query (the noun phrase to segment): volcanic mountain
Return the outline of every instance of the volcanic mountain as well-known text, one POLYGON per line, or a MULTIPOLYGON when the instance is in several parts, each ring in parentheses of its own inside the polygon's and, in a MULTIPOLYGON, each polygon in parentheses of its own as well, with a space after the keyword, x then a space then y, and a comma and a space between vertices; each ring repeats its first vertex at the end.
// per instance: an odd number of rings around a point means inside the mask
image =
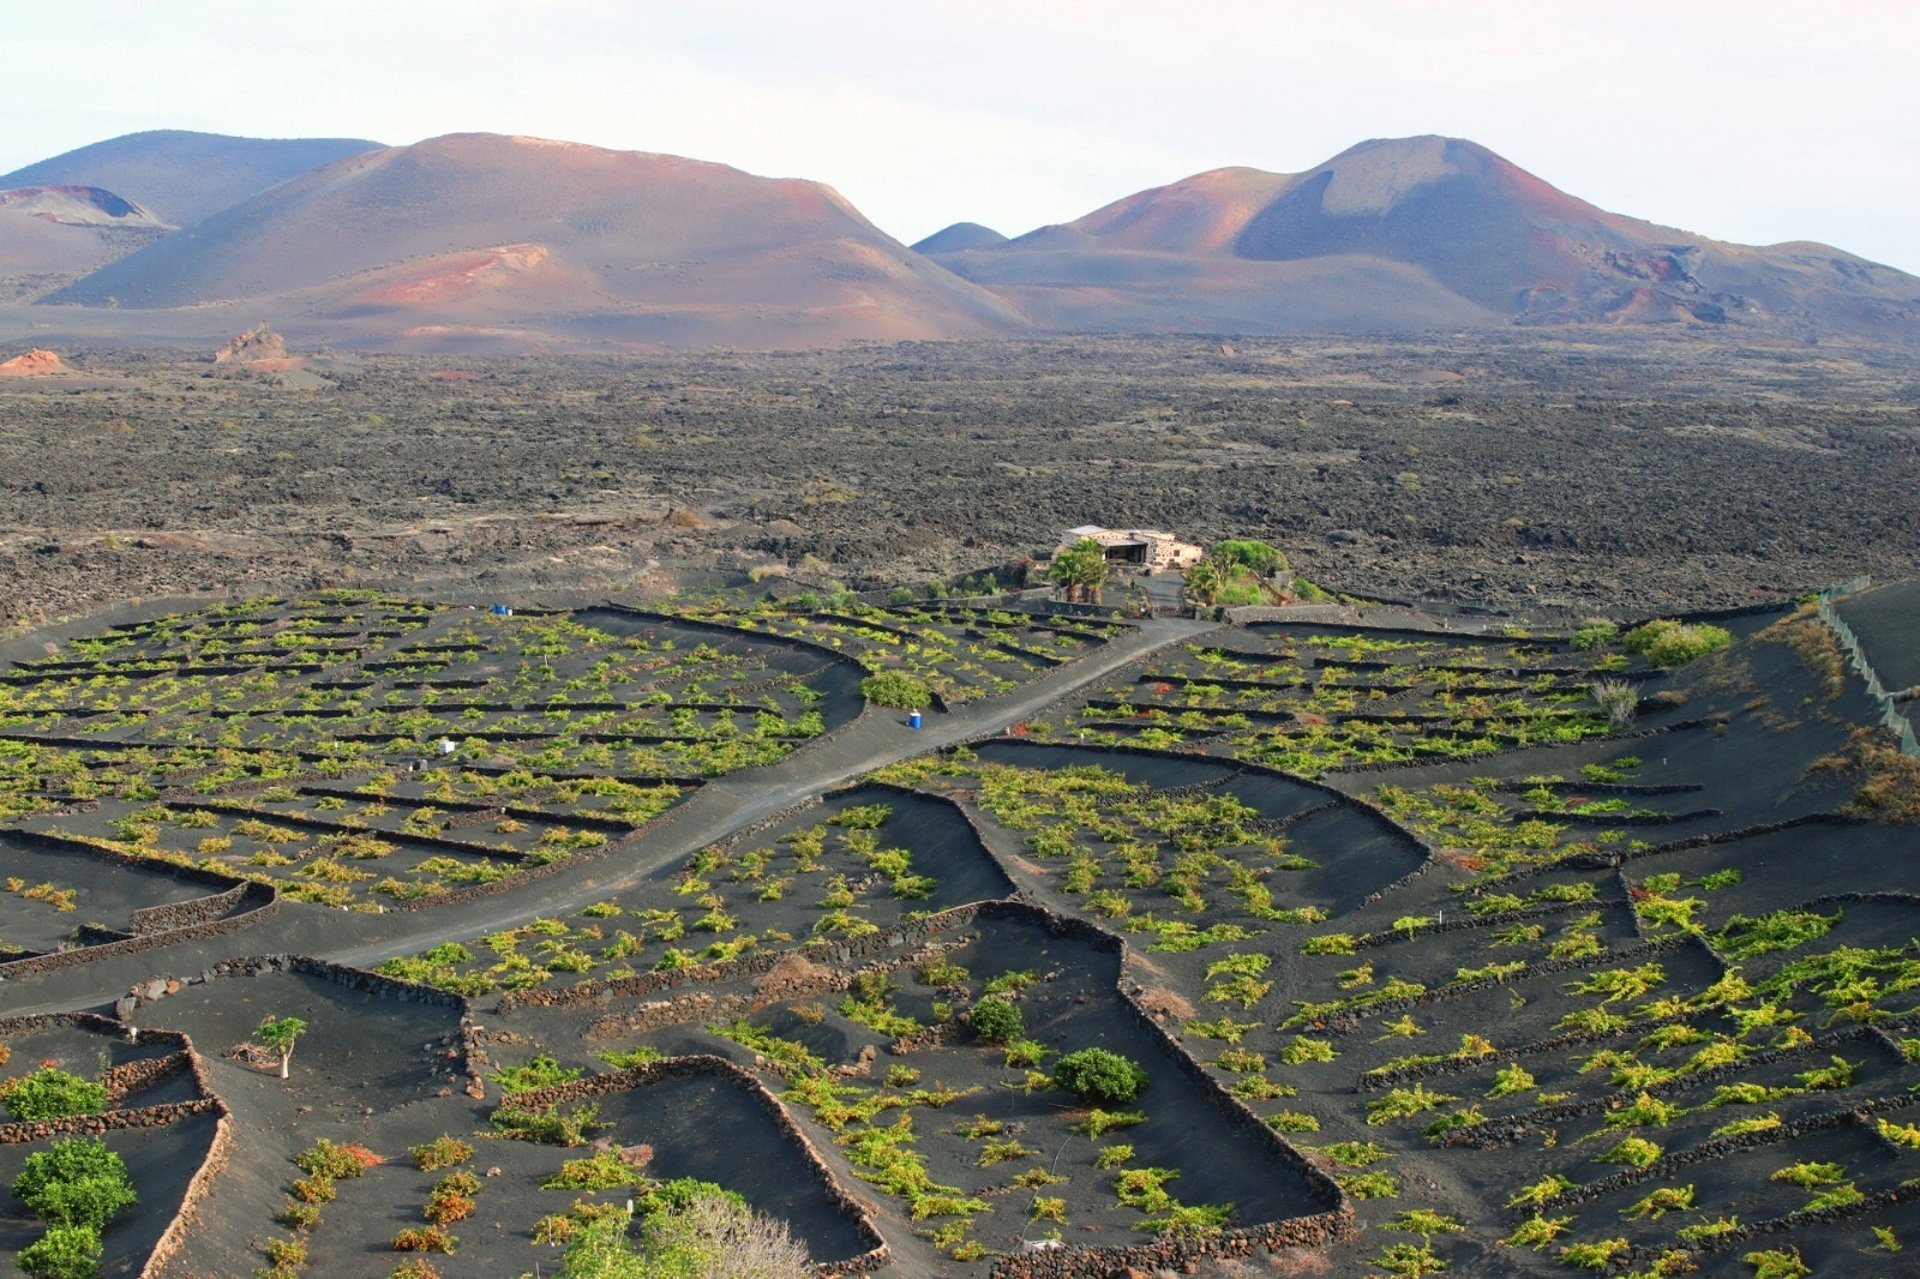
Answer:
POLYGON ((993 229, 974 222, 961 222, 952 224, 913 244, 911 248, 918 253, 931 254, 997 247, 1008 242, 1008 237, 993 229))
POLYGON ((363 139, 261 139, 175 130, 154 130, 120 136, 45 159, 0 177, 0 188, 31 186, 89 186, 107 189, 174 225, 188 225, 292 177, 348 155, 379 148, 381 144, 363 139))
POLYGON ((1365 142, 1304 173, 1287 175, 1242 168, 1216 170, 1128 197, 1069 223, 1044 228, 1001 244, 929 251, 946 266, 1018 303, 1043 327, 1149 331, 1287 332, 1315 329, 1394 329, 1487 322, 1565 323, 1654 321, 1744 325, 1805 338, 1840 332, 1920 342, 1920 279, 1819 244, 1793 243, 1757 248, 1730 244, 1602 210, 1551 186, 1479 145, 1458 139, 1421 137, 1365 142))
POLYGON ((147 210, 106 189, 84 186, 42 186, 0 189, 0 297, 29 297, 60 285, 144 245, 173 229, 147 210))
POLYGON ((934 338, 1006 331, 1024 324, 1015 309, 883 235, 832 189, 814 182, 757 177, 716 163, 520 137, 463 133, 347 157, 268 190, 103 269, 49 300, 98 306, 172 308, 241 299, 291 334, 349 344, 433 348, 470 345, 523 348, 554 342, 626 345, 808 345, 854 339, 934 338))

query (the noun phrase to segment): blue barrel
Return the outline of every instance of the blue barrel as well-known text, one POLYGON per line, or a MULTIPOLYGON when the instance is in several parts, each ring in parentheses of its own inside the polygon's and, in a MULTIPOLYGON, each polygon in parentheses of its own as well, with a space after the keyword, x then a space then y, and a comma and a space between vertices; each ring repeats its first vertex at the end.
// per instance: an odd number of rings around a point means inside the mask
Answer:
POLYGON ((908 722, 910 729, 918 730, 922 727, 923 719, 921 711, 917 710, 912 710, 909 715, 908 722))

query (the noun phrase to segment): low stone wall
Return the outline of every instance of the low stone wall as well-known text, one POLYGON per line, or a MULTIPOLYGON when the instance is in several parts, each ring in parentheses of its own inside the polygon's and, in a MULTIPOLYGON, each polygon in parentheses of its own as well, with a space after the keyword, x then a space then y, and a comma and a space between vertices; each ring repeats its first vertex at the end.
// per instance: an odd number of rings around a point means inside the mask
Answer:
POLYGON ((189 1182, 178 1209, 154 1246, 140 1272, 141 1279, 157 1279, 166 1274, 182 1250, 189 1234, 198 1223, 201 1205, 210 1194, 215 1180, 229 1162, 234 1144, 234 1122, 223 1107, 215 1122, 215 1132, 207 1154, 189 1182))
POLYGON ((125 939, 72 950, 52 952, 0 964, 0 977, 8 978, 45 972, 104 959, 140 954, 182 943, 229 935, 271 918, 280 910, 279 894, 274 888, 248 881, 242 884, 238 900, 243 906, 248 900, 258 903, 252 909, 174 928, 142 933, 125 939))
POLYGON ((71 1027, 105 1035, 118 1039, 125 1036, 125 1027, 113 1019, 89 1012, 58 1012, 30 1014, 0 1018, 0 1037, 19 1034, 27 1034, 62 1027, 71 1027))
POLYGON ((100 1082, 107 1087, 110 1102, 117 1105, 128 1096, 142 1091, 173 1075, 188 1071, 191 1067, 191 1054, 185 1050, 161 1056, 141 1059, 110 1068, 101 1077, 100 1082))
POLYGON ((1194 1274, 1201 1259, 1240 1258, 1288 1248, 1323 1249, 1348 1240, 1357 1233, 1353 1205, 1345 1202, 1330 1211, 1250 1227, 1230 1229, 1199 1238, 1164 1238, 1156 1242, 1125 1247, 1048 1249, 1003 1257, 995 1262, 990 1273, 993 1279, 1107 1279, 1132 1273, 1194 1274))
MULTIPOLYGON (((459 1014, 460 1071, 467 1078, 467 1092, 476 1098, 484 1094, 479 1063, 483 1058, 474 1041, 471 1006, 464 997, 421 984, 308 956, 278 953, 225 960, 183 980, 156 979, 139 987, 115 1005, 129 1015, 135 1009, 158 1002, 184 986, 199 985, 227 976, 253 976, 263 972, 285 972, 317 977, 373 997, 455 1009, 459 1014)), ((213 1094, 196 1055, 192 1057, 192 1067, 203 1092, 213 1094)), ((142 1030, 137 1032, 144 1038, 170 1032, 142 1030)), ((106 1026, 121 1029, 124 1022, 101 1019, 106 1026)))
POLYGON ((65 1116, 41 1121, 0 1124, 0 1145, 29 1143, 76 1135, 100 1135, 107 1132, 162 1127, 191 1116, 203 1114, 226 1114, 226 1108, 217 1098, 209 1096, 188 1101, 167 1103, 154 1106, 105 1111, 98 1114, 65 1116))
POLYGON ((252 883, 240 883, 225 892, 183 902, 136 909, 130 912, 130 932, 138 936, 166 932, 219 919, 242 907, 252 883))
POLYGON ((1226 620, 1237 625, 1249 625, 1294 622, 1340 623, 1351 616, 1351 610, 1340 604, 1317 604, 1296 606, 1253 605, 1229 607, 1225 611, 1226 620))
POLYGON ((870 1211, 843 1188, 813 1144, 775 1097, 748 1072, 720 1056, 697 1055, 664 1059, 515 1095, 512 1102, 516 1108, 535 1109, 576 1102, 641 1088, 667 1079, 705 1076, 722 1078, 742 1089, 800 1153, 816 1183, 871 1246, 857 1257, 815 1266, 816 1275, 860 1275, 882 1267, 892 1257, 889 1248, 875 1226, 870 1211))

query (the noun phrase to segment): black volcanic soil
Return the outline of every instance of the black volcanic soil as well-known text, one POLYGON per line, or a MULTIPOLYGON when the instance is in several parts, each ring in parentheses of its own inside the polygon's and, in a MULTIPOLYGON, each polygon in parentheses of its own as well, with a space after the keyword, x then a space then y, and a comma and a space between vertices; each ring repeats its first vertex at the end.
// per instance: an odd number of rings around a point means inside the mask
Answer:
POLYGON ((74 353, 78 385, 18 380, 0 388, 0 571, 12 584, 0 620, 61 616, 103 601, 250 585, 280 590, 349 583, 432 590, 664 588, 769 564, 870 585, 974 570, 1050 548, 1062 528, 1088 521, 1170 527, 1196 540, 1243 532, 1280 543, 1310 575, 1339 587, 1405 597, 1437 592, 1498 603, 1615 611, 1738 604, 1821 586, 1865 570, 1887 579, 1920 569, 1920 411, 1920 381, 1911 362, 1867 348, 1730 343, 1677 331, 1670 337, 1584 332, 1576 342, 1516 334, 1365 340, 1074 339, 865 347, 828 353, 501 360, 392 357, 314 361, 302 390, 271 374, 216 374, 204 354, 74 353))

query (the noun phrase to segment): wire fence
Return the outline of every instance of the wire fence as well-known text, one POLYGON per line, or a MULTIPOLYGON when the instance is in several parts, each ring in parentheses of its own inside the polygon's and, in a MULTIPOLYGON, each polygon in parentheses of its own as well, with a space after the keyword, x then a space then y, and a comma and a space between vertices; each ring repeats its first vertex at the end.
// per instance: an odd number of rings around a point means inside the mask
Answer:
POLYGON ((1849 653, 1852 666, 1862 678, 1869 693, 1881 707, 1881 723, 1894 734, 1902 752, 1920 759, 1920 741, 1909 718, 1900 711, 1868 659, 1864 648, 1855 633, 1839 614, 1833 603, 1835 599, 1857 592, 1870 584, 1871 578, 1861 576, 1829 588, 1818 595, 1817 614, 1833 630, 1849 653))

